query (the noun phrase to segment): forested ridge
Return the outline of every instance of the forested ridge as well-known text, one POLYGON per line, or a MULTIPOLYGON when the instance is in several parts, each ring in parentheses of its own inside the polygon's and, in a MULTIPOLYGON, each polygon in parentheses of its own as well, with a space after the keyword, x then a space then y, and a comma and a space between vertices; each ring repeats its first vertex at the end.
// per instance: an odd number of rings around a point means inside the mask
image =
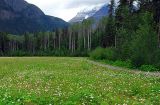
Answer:
POLYGON ((45 14, 40 8, 33 4, 28 3, 27 0, 0 0, 0 31, 5 32, 11 33, 14 34, 22 34, 26 32, 30 32, 30 33, 34 32, 45 31, 51 31, 56 29, 57 28, 64 28, 68 26, 68 23, 63 20, 59 18, 47 15, 45 15, 45 14))
POLYGON ((105 17, 95 26, 97 27, 93 26, 95 20, 91 19, 85 20, 81 23, 71 24, 68 28, 64 29, 57 29, 56 31, 52 32, 24 33, 26 34, 20 36, 12 35, 2 32, 0 34, 0 56, 32 56, 36 55, 41 56, 88 56, 91 51, 94 59, 105 59, 116 61, 114 60, 130 61, 134 66, 139 67, 143 65, 153 65, 157 68, 160 68, 160 1, 156 0, 120 0, 117 8, 115 5, 115 1, 111 0, 109 13, 109 17, 105 17), (97 51, 96 47, 101 47, 97 51), (137 4, 135 9, 134 3, 137 4), (101 57, 99 58, 97 56, 97 55, 101 57))

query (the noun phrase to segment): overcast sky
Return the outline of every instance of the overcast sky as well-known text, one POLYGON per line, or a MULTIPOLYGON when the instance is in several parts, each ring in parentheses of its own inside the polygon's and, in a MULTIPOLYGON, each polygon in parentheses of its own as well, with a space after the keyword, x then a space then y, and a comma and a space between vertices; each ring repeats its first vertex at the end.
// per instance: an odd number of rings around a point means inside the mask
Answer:
POLYGON ((30 3, 37 5, 38 7, 42 9, 42 10, 45 14, 58 17, 64 19, 66 21, 70 20, 73 17, 81 10, 87 7, 99 4, 105 3, 109 3, 110 0, 25 0, 28 1, 30 3))

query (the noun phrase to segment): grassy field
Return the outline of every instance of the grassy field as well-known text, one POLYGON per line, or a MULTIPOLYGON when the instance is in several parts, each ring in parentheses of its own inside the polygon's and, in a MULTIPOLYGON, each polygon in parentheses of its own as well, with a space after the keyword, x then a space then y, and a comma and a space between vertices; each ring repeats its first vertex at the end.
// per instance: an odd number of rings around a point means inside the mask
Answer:
POLYGON ((98 66, 93 64, 89 63, 86 58, 62 58, 50 57, 38 58, 32 57, 34 58, 0 58, 0 105, 145 105, 160 105, 160 78, 156 77, 146 77, 142 75, 138 75, 136 74, 123 71, 110 70, 105 67, 98 66))

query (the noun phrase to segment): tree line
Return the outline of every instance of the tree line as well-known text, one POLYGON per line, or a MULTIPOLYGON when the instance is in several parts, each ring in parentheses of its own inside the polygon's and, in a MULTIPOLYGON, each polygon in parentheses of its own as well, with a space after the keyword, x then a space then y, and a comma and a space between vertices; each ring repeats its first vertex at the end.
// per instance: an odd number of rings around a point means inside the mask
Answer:
MULTIPOLYGON (((130 61, 135 67, 139 67, 143 65, 155 65, 155 66, 160 68, 160 16, 160 1, 156 0, 120 0, 118 6, 115 10, 115 12, 114 13, 115 1, 111 0, 110 7, 109 15, 106 19, 103 20, 102 24, 105 23, 104 25, 100 25, 96 31, 95 33, 99 36, 103 36, 99 39, 101 39, 100 43, 102 44, 98 45, 104 48, 108 48, 108 49, 106 53, 110 52, 106 56, 111 59, 109 56, 110 54, 113 60, 130 61)), ((98 52, 97 55, 98 57, 98 52)))
POLYGON ((49 55, 62 56, 86 56, 87 54, 87 52, 91 51, 92 47, 92 32, 93 34, 92 28, 93 20, 86 20, 81 23, 72 24, 69 28, 65 29, 56 29, 56 31, 52 32, 46 32, 30 33, 26 33, 23 35, 13 35, 2 32, 0 32, 0 55, 3 56, 19 56, 40 55, 45 56, 49 55))

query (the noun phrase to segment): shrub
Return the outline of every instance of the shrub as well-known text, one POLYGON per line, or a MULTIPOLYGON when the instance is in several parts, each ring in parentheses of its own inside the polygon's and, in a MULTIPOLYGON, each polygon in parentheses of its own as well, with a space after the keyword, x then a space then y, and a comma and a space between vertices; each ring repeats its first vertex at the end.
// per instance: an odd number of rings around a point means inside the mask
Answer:
POLYGON ((34 55, 34 54, 27 52, 19 50, 20 51, 12 51, 5 55, 8 56, 8 55, 11 56, 30 56, 34 55))
POLYGON ((116 60, 118 61, 113 62, 113 65, 121 67, 129 68, 133 68, 133 66, 130 60, 124 61, 116 60))
POLYGON ((115 60, 115 50, 112 48, 107 48, 105 49, 106 59, 111 60, 115 60))
POLYGON ((159 69, 152 65, 142 65, 140 68, 140 70, 147 71, 159 71, 159 69))
POLYGON ((102 60, 106 59, 109 60, 113 60, 114 58, 114 53, 113 49, 109 48, 103 48, 99 47, 97 48, 93 51, 90 53, 90 57, 93 59, 98 60, 102 60))

